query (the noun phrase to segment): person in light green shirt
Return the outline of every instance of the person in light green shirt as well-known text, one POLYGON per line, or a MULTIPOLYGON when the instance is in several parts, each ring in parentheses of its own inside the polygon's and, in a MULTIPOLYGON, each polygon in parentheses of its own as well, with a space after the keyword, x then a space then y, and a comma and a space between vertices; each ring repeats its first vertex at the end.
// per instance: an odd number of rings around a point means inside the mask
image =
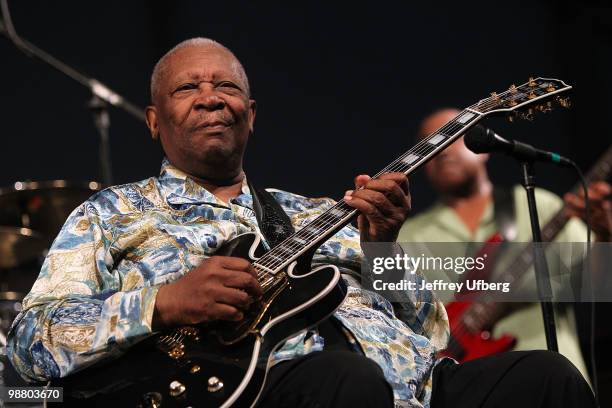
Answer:
MULTIPOLYGON (((493 188, 486 169, 487 155, 475 155, 465 145, 461 138, 425 165, 426 176, 439 194, 439 201, 424 212, 408 219, 400 230, 397 241, 401 243, 456 242, 485 242, 499 230, 494 211, 493 188)), ((517 338, 516 350, 546 349, 544 329, 539 304, 534 303, 512 308, 512 312, 497 321, 488 322, 493 326, 493 337, 507 332, 517 338)), ((556 319, 559 350, 588 378, 585 364, 578 343, 573 310, 567 304, 556 312, 556 319)), ((512 237, 514 242, 531 242, 532 236, 528 207, 523 186, 513 186, 509 195, 514 202, 514 222, 508 235, 512 237)), ((553 193, 542 189, 536 189, 536 198, 540 222, 543 227, 563 206, 563 201, 553 193)), ((419 138, 433 133, 442 125, 456 116, 460 111, 453 109, 446 109, 434 113, 424 120, 419 131, 419 138)), ((555 239, 561 242, 586 242, 586 227, 580 220, 572 217, 555 239)), ((459 280, 459 275, 427 276, 428 280, 436 278, 459 280)), ((461 246, 444 246, 449 251, 461 251, 461 246)), ((466 256, 465 252, 452 254, 435 254, 439 256, 466 256)), ((533 277, 533 269, 526 274, 533 277)), ((555 269, 553 264, 550 269, 555 269)))

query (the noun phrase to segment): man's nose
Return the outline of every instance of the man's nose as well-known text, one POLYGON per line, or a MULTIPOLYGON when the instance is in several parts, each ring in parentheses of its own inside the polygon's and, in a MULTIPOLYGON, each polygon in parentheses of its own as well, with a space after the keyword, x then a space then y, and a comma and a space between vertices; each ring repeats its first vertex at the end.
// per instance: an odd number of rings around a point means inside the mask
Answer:
POLYGON ((194 108, 197 110, 201 109, 208 110, 214 110, 223 109, 226 104, 224 100, 212 90, 205 89, 200 92, 194 102, 194 108))

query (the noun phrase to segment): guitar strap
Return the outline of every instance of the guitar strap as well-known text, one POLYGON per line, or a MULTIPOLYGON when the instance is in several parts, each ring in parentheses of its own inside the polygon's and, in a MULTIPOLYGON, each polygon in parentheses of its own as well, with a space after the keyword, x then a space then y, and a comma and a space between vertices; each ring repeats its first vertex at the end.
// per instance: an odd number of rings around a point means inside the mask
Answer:
POLYGON ((260 230, 271 248, 276 246, 294 232, 294 228, 289 217, 272 195, 265 190, 256 188, 251 182, 247 180, 248 185, 253 199, 253 207, 260 230))
MULTIPOLYGON (((276 246, 294 232, 294 228, 289 217, 270 193, 263 189, 257 189, 247 180, 253 199, 253 206, 260 229, 266 240, 272 248, 276 246)), ((319 333, 325 340, 325 350, 346 350, 351 351, 352 347, 341 328, 341 324, 335 318, 328 318, 318 324, 317 329, 319 333)))

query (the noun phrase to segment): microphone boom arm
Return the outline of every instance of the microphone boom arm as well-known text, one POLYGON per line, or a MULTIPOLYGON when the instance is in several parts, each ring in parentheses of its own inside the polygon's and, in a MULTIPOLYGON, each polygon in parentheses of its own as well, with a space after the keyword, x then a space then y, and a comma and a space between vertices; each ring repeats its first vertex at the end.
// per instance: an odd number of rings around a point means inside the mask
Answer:
POLYGON ((0 31, 7 36, 15 46, 30 58, 37 59, 51 66, 82 85, 88 88, 92 94, 105 102, 121 109, 142 122, 144 122, 144 110, 126 99, 95 78, 89 77, 81 73, 18 35, 12 23, 8 6, 7 0, 0 0, 2 8, 2 15, 4 18, 4 23, 0 22, 0 31))

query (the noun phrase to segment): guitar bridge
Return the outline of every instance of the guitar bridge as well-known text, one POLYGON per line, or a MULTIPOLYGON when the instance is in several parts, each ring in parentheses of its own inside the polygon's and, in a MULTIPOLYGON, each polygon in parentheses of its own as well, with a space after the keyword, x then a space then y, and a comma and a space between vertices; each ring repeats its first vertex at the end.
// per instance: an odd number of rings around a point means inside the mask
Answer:
POLYGON ((185 326, 175 330, 171 334, 163 335, 157 340, 157 347, 162 351, 168 354, 170 358, 177 360, 184 356, 185 352, 185 340, 196 342, 200 340, 199 331, 197 328, 189 326, 185 326))

